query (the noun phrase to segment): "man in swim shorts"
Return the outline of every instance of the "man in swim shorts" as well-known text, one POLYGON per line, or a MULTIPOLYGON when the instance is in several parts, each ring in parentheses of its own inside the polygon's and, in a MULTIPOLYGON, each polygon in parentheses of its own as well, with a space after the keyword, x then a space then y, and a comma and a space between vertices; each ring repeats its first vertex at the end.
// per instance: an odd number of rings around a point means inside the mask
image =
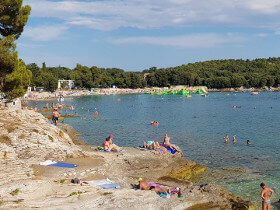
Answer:
POLYGON ((271 205, 271 200, 270 200, 274 192, 271 188, 267 187, 266 187, 264 183, 261 183, 260 185, 262 189, 261 193, 262 203, 262 210, 269 210, 271 205))
POLYGON ((55 108, 52 114, 53 116, 52 121, 53 119, 53 124, 54 122, 56 126, 58 123, 58 119, 60 115, 60 114, 57 110, 56 108, 55 108))

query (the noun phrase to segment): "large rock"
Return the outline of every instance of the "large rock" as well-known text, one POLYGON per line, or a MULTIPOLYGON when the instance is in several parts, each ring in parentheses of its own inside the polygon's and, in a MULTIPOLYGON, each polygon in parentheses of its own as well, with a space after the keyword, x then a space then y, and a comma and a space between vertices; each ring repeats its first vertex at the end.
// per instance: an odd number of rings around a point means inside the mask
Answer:
POLYGON ((28 179, 32 178, 33 172, 30 166, 49 159, 56 161, 61 161, 68 157, 82 155, 81 149, 74 144, 69 136, 58 128, 50 124, 42 115, 31 110, 15 110, 5 109, 0 111, 0 161, 1 163, 0 168, 1 172, 0 179, 0 184, 11 182, 23 178, 28 179))

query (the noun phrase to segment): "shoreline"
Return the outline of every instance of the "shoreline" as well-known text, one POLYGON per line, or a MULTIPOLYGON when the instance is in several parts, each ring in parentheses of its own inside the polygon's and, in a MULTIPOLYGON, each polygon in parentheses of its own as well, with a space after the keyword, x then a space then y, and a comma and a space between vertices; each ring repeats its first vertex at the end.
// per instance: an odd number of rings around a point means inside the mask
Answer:
MULTIPOLYGON (((57 99, 60 94, 64 96, 64 100, 73 100, 73 97, 78 97, 94 95, 98 96, 103 95, 121 95, 138 94, 142 94, 150 92, 154 90, 166 90, 170 89, 166 87, 159 88, 161 87, 150 87, 152 88, 132 89, 107 88, 101 89, 95 89, 94 91, 74 90, 64 90, 58 91, 54 93, 42 92, 28 92, 25 97, 23 97, 22 101, 57 101, 57 99)), ((242 88, 244 87, 236 88, 211 89, 209 89, 206 87, 202 86, 194 87, 179 86, 172 89, 176 90, 180 91, 183 87, 184 88, 188 91, 194 91, 198 89, 202 88, 209 92, 262 92, 269 91, 276 92, 280 91, 280 87, 276 88, 272 87, 272 88, 265 87, 261 88, 242 88)))
POLYGON ((10 141, 3 143, 3 137, 0 143, 0 155, 3 167, 0 182, 1 208, 18 208, 22 209, 39 208, 49 209, 76 208, 84 209, 88 207, 95 208, 114 208, 131 209, 137 206, 141 209, 175 208, 182 209, 201 206, 209 208, 215 207, 224 208, 234 208, 241 207, 245 209, 254 209, 250 201, 245 201, 217 185, 208 184, 206 188, 195 185, 186 179, 190 180, 191 176, 204 172, 206 168, 190 160, 171 154, 160 155, 154 151, 143 151, 139 149, 126 147, 124 152, 112 153, 96 151, 94 147, 83 142, 75 135, 76 131, 70 126, 66 124, 57 127, 50 124, 44 116, 31 110, 21 110, 11 111, 7 110, 0 111, 0 123, 4 125, 0 128, 10 141), (184 198, 178 198, 175 194, 168 199, 161 198, 155 192, 134 190, 130 184, 136 184, 139 176, 148 181, 157 182, 171 186, 180 187, 184 198), (122 189, 105 190, 86 185, 77 185, 70 182, 74 177, 83 180, 95 180, 107 178, 120 184, 122 189), (52 160, 78 164, 77 168, 64 168, 41 166, 38 162, 52 160), (13 119, 13 125, 3 124, 8 119, 13 119), (12 196, 13 191, 18 193, 12 196), (17 203, 13 202, 18 200, 22 201, 17 203), (19 165, 21 170, 16 169, 19 165))

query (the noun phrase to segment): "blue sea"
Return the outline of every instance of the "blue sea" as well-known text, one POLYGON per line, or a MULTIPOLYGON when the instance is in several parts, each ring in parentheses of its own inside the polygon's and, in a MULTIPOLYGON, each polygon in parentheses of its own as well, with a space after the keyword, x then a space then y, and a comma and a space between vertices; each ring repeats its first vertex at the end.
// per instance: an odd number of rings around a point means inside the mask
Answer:
MULTIPOLYGON (((99 145, 110 135, 114 135, 114 143, 121 146, 131 147, 142 146, 144 141, 152 140, 162 142, 165 132, 170 136, 172 142, 181 148, 185 157, 207 166, 207 172, 193 180, 196 184, 207 183, 216 183, 243 198, 253 201, 257 205, 261 204, 259 183, 263 182, 274 189, 276 194, 271 201, 278 201, 280 194, 280 134, 280 92, 262 92, 258 95, 252 95, 246 93, 209 93, 209 97, 203 97, 199 95, 194 95, 190 98, 177 95, 123 95, 74 97, 73 101, 67 101, 63 103, 74 106, 75 110, 64 109, 62 114, 78 114, 78 118, 65 118, 65 122, 73 126, 78 132, 82 134, 81 139, 88 144, 99 145), (228 145, 224 143, 224 137, 227 133, 231 139, 228 145), (159 126, 150 125, 150 121, 159 121, 159 126), (232 140, 236 134, 237 144, 233 145, 232 140), (251 145, 246 145, 246 140, 250 140, 251 145), (98 116, 93 115, 94 111, 98 111, 98 116), (241 108, 233 108, 233 106, 241 106, 241 108)), ((42 108, 47 102, 38 102, 38 108, 42 108)), ((33 107, 35 102, 29 102, 33 107)))

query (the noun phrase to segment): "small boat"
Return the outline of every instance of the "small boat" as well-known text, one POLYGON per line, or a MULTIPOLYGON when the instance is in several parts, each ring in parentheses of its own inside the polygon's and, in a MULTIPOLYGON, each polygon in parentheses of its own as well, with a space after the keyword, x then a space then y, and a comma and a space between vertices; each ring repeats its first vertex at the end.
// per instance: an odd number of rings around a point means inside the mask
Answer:
POLYGON ((258 95, 260 93, 258 92, 251 92, 251 95, 258 95))
POLYGON ((201 94, 201 96, 206 97, 210 96, 207 94, 201 94))

